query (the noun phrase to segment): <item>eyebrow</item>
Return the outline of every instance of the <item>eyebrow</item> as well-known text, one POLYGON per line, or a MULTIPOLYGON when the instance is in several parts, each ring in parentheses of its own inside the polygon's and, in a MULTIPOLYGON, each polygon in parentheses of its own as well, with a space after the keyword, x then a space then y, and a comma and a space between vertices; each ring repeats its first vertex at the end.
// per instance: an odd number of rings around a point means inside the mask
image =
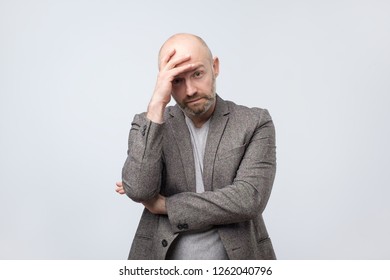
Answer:
POLYGON ((194 72, 202 68, 206 68, 205 67, 204 65, 201 65, 197 67, 191 71, 188 72, 194 72))

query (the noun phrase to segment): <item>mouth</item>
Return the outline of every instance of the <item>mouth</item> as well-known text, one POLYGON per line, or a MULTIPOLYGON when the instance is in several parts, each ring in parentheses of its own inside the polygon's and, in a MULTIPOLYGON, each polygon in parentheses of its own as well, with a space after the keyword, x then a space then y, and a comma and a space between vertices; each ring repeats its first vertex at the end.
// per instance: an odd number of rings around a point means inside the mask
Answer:
POLYGON ((190 104, 195 103, 201 100, 202 98, 203 100, 203 97, 199 97, 201 98, 197 98, 192 100, 190 100, 185 103, 190 104))

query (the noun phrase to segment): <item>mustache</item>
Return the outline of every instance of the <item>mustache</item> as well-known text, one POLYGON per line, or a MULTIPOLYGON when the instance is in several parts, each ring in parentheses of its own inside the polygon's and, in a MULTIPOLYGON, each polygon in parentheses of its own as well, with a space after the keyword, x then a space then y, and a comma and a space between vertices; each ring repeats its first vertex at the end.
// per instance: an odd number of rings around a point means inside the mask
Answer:
POLYGON ((186 103, 191 102, 195 100, 202 99, 200 98, 205 98, 207 100, 212 100, 213 98, 213 96, 201 95, 197 94, 189 98, 187 98, 183 101, 186 103))

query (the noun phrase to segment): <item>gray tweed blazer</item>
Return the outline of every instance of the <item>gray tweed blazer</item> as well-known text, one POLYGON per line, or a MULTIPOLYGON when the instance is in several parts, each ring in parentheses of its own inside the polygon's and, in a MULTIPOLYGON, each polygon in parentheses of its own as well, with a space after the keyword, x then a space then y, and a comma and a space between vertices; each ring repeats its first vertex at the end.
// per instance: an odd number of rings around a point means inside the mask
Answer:
POLYGON ((127 195, 136 202, 147 200, 159 193, 167 197, 166 203, 168 215, 155 215, 144 209, 130 250, 129 259, 164 259, 170 246, 176 237, 182 232, 201 229, 213 226, 217 227, 222 242, 230 259, 275 259, 275 253, 264 223, 262 215, 270 195, 276 170, 275 133, 273 122, 267 110, 256 108, 249 108, 226 101, 217 96, 216 110, 211 118, 204 159, 204 193, 195 193, 195 169, 190 136, 183 113, 178 105, 166 108, 164 124, 157 124, 148 120, 145 113, 136 115, 131 126, 128 143, 128 156, 122 171, 123 185, 127 195))

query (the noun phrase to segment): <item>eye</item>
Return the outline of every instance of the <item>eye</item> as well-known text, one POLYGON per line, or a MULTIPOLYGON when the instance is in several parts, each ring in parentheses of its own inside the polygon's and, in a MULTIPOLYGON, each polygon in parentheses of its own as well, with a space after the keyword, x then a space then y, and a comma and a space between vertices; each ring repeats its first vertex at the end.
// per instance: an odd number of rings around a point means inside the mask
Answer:
POLYGON ((201 78, 203 76, 203 72, 201 71, 195 71, 193 75, 193 77, 197 78, 201 78))
POLYGON ((178 77, 176 78, 174 78, 172 82, 172 85, 176 85, 175 86, 180 84, 181 83, 183 79, 178 77))

